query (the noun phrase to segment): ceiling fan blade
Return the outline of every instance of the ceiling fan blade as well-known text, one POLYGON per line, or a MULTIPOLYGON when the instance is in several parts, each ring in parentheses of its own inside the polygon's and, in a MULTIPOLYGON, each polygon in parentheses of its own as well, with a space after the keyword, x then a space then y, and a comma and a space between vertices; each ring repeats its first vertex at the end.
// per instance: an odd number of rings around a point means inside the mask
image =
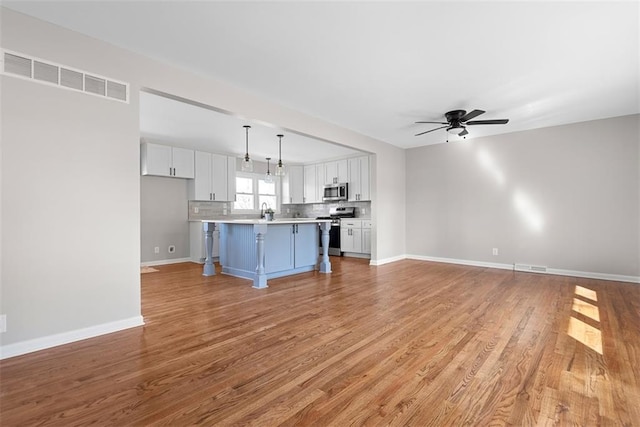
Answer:
POLYGON ((476 109, 466 114, 461 118, 460 119, 461 122, 464 122, 476 117, 480 115, 485 113, 485 111, 476 109))
POLYGON ((441 124, 445 125, 449 123, 447 122, 442 122, 424 121, 417 121, 416 124, 441 124))
POLYGON ((460 133, 459 132, 458 136, 462 137, 467 135, 468 133, 469 132, 465 129, 460 133))
POLYGON ((464 124, 468 125, 481 125, 502 124, 507 124, 509 120, 510 119, 496 119, 492 120, 481 120, 469 121, 464 124))
POLYGON ((436 128, 423 132, 417 134, 414 136, 418 136, 431 132, 441 129, 443 129, 448 127, 448 123, 446 126, 444 126, 436 128))

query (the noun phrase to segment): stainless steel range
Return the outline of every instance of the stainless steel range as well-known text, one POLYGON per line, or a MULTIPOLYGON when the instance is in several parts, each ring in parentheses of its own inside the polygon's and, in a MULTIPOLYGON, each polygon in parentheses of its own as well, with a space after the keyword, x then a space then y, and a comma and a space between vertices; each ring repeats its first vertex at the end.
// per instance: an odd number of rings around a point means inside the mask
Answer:
MULTIPOLYGON (((329 216, 317 217, 317 219, 332 219, 331 226, 329 237, 330 235, 329 250, 329 255, 338 256, 342 256, 342 253, 340 249, 341 245, 340 238, 340 218, 355 218, 355 207, 332 207, 330 209, 329 216)), ((320 243, 320 253, 322 253, 322 248, 320 243)), ((320 233, 320 242, 321 240, 321 231, 320 233)))

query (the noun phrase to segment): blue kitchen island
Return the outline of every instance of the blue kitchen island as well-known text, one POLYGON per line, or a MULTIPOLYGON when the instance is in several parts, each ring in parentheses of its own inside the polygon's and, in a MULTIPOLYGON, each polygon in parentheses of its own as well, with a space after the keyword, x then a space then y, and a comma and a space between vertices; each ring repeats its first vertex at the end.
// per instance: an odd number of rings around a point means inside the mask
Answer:
POLYGON ((252 219, 220 220, 203 220, 206 254, 203 275, 207 276, 216 275, 213 263, 213 232, 217 227, 220 232, 220 253, 219 260, 223 273, 252 280, 254 288, 266 288, 268 279, 311 271, 318 269, 322 273, 331 273, 331 266, 328 255, 330 220, 304 219, 280 219, 271 221, 252 219), (319 259, 319 238, 322 242, 323 252, 322 258, 319 259), (321 239, 318 231, 321 230, 321 239))

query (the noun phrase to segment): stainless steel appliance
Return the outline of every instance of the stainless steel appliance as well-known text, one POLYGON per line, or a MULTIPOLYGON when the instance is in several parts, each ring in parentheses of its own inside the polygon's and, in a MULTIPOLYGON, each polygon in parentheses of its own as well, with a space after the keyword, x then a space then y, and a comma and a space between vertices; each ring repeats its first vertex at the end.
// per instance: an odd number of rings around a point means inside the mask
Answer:
POLYGON ((323 201, 327 202, 338 201, 346 201, 348 198, 348 183, 334 183, 330 184, 324 185, 323 190, 323 201))
MULTIPOLYGON (((341 245, 340 238, 340 222, 341 218, 355 218, 355 207, 332 207, 330 209, 329 216, 319 217, 316 219, 332 219, 331 228, 329 234, 330 238, 329 245, 329 255, 338 256, 342 256, 342 253, 340 249, 341 245)), ((320 251, 322 254, 322 243, 321 245, 322 232, 320 231, 320 251)))

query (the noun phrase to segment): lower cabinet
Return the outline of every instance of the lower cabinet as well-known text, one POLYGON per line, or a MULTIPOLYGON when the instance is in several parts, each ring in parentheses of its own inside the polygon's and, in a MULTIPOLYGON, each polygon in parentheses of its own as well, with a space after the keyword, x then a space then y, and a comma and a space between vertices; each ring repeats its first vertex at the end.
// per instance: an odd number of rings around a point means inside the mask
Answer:
POLYGON ((343 219, 341 222, 341 235, 340 239, 341 249, 342 252, 354 253, 371 254, 371 220, 347 219, 343 219))
MULTIPOLYGON (((204 263, 206 256, 206 250, 202 223, 198 221, 189 222, 190 232, 190 258, 192 262, 200 263, 204 263)), ((215 258, 219 257, 219 241, 220 233, 218 229, 213 232, 213 257, 215 258)))
POLYGON ((314 223, 312 224, 293 224, 270 226, 265 239, 265 268, 267 274, 272 273, 299 268, 316 264, 318 260, 318 250, 319 244, 318 225, 314 223))

